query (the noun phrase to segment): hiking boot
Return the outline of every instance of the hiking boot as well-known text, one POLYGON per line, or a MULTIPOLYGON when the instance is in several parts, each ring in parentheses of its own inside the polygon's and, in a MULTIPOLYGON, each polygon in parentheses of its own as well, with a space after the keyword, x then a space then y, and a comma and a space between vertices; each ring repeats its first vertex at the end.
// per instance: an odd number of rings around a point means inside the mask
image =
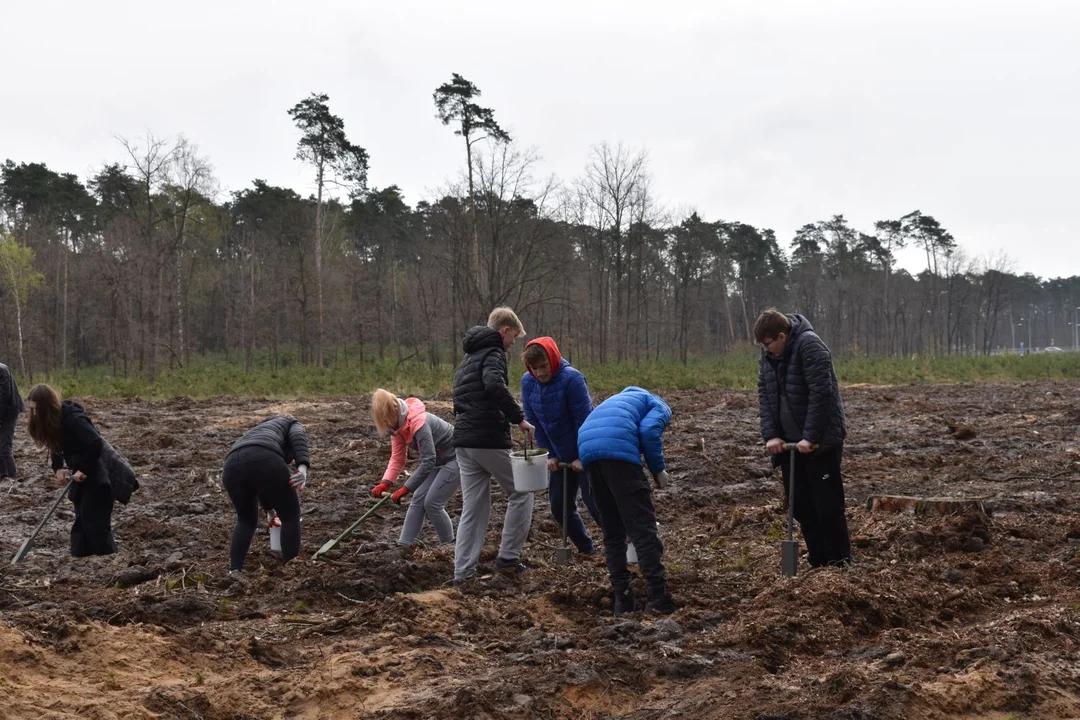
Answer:
POLYGON ((632 589, 627 588, 621 592, 616 591, 614 595, 613 608, 613 615, 617 616, 635 611, 635 601, 632 589))
POLYGON ((669 615, 677 611, 671 596, 666 589, 658 592, 650 592, 645 607, 645 611, 669 615))
POLYGON ((516 575, 521 575, 528 567, 517 559, 510 559, 498 557, 493 565, 496 572, 511 571, 516 575))

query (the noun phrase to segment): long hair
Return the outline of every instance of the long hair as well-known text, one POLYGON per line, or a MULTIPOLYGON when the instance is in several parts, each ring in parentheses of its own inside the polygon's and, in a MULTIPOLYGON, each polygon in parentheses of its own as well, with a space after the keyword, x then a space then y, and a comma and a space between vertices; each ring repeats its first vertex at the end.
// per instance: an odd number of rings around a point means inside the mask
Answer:
POLYGON ((391 431, 397 428, 400 411, 396 395, 384 389, 380 388, 373 393, 371 404, 371 416, 379 435, 384 437, 391 431))
POLYGON ((52 452, 59 452, 61 448, 61 400, 58 392, 48 385, 40 384, 32 388, 27 396, 27 400, 34 405, 30 408, 27 428, 30 435, 38 447, 46 447, 52 452))

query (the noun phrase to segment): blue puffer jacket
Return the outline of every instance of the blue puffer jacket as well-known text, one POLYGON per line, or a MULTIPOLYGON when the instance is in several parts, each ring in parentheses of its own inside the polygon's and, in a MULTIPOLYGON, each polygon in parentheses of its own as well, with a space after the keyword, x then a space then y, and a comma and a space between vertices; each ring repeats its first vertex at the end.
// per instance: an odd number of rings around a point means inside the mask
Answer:
POLYGON ((541 344, 549 355, 550 367, 557 369, 549 381, 543 384, 529 371, 522 377, 521 388, 523 409, 527 420, 536 427, 536 447, 548 448, 550 457, 569 463, 578 459, 578 431, 592 410, 592 402, 584 376, 561 357, 555 344, 550 338, 539 338, 528 344, 541 344))
POLYGON ((671 410, 665 402, 642 388, 631 386, 602 402, 589 416, 579 430, 578 439, 579 458, 584 466, 599 460, 618 460, 638 464, 643 454, 650 471, 655 474, 665 469, 666 464, 663 452, 662 435, 671 419, 671 410))

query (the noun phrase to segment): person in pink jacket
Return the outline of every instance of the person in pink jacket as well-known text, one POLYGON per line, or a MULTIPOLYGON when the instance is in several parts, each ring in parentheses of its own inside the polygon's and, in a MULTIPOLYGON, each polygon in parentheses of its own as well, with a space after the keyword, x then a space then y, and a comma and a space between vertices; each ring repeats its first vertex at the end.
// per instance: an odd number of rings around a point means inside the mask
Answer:
POLYGON ((453 426, 436 415, 427 412, 423 402, 417 398, 402 399, 383 389, 377 389, 372 396, 371 417, 380 435, 391 437, 391 457, 381 482, 374 487, 372 494, 379 498, 394 485, 406 465, 408 447, 418 451, 420 463, 407 481, 390 496, 395 504, 411 492, 413 497, 407 511, 398 542, 402 546, 413 545, 422 528, 425 514, 436 531, 440 544, 452 543, 455 539, 453 525, 445 505, 461 485, 453 440, 453 426))

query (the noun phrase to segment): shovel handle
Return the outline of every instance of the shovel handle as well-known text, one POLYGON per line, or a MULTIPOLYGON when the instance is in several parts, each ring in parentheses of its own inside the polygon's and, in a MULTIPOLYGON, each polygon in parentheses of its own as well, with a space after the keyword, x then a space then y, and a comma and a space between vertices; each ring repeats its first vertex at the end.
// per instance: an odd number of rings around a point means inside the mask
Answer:
POLYGON ((14 565, 21 561, 29 552, 35 539, 45 524, 53 514, 59 505, 68 494, 75 481, 73 476, 68 482, 60 494, 50 507, 46 514, 38 524, 30 535, 24 542, 12 559, 10 564, 14 565))
POLYGON ((370 509, 344 531, 333 540, 335 544, 345 540, 353 530, 360 527, 360 524, 381 507, 385 503, 390 499, 390 492, 383 492, 378 502, 373 505, 370 509))
POLYGON ((796 450, 797 446, 797 443, 785 443, 783 446, 784 451, 791 451, 796 450))

